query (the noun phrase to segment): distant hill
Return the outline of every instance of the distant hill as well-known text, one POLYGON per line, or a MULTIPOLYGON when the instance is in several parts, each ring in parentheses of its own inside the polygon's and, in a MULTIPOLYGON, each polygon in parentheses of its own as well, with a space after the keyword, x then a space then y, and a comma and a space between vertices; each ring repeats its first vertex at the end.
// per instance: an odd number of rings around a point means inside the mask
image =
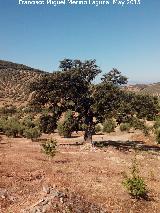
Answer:
POLYGON ((125 87, 126 90, 139 93, 142 94, 147 94, 155 96, 160 97, 160 82, 156 83, 150 84, 141 84, 129 85, 125 87))
POLYGON ((22 64, 13 63, 8 61, 0 60, 0 101, 1 105, 5 103, 16 103, 24 104, 29 100, 30 96, 29 87, 30 83, 40 78, 44 75, 49 74, 49 73, 36 69, 26 66, 22 64))
MULTIPOLYGON (((30 83, 34 82, 36 80, 41 78, 42 76, 50 74, 46 72, 26 66, 26 65, 14 63, 8 61, 0 60, 0 105, 6 104, 10 104, 25 105, 30 99, 31 95, 29 89, 30 83)), ((149 84, 143 84, 127 85, 125 88, 126 90, 143 94, 148 94, 160 97, 160 81, 159 83, 149 84)))

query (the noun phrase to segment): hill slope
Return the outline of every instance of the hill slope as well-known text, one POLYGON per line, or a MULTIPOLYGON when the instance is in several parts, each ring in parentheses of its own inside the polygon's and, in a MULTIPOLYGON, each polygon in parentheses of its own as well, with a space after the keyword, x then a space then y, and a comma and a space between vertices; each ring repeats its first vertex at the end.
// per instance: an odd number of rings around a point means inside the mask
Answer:
POLYGON ((24 65, 1 60, 0 61, 0 100, 1 104, 4 103, 15 103, 17 102, 22 104, 23 103, 27 102, 30 96, 29 87, 30 83, 40 78, 47 73, 24 65))
POLYGON ((142 94, 147 94, 155 96, 160 97, 160 82, 156 83, 150 84, 141 84, 129 85, 125 87, 126 89, 126 90, 142 94))

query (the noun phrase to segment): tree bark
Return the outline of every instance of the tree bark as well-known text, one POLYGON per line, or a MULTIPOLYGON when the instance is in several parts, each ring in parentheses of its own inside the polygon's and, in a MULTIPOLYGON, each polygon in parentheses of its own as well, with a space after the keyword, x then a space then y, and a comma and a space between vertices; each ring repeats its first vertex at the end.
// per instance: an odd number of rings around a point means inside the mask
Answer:
POLYGON ((89 143, 92 144, 92 129, 91 128, 87 128, 85 131, 84 136, 84 141, 85 143, 89 143))

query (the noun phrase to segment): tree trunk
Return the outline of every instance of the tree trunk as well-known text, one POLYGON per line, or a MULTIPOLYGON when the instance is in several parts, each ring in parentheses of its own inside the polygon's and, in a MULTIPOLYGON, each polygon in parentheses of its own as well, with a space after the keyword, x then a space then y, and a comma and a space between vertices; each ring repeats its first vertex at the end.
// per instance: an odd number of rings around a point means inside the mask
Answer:
POLYGON ((85 143, 89 143, 92 144, 92 129, 91 128, 87 128, 85 131, 84 136, 84 141, 85 143))

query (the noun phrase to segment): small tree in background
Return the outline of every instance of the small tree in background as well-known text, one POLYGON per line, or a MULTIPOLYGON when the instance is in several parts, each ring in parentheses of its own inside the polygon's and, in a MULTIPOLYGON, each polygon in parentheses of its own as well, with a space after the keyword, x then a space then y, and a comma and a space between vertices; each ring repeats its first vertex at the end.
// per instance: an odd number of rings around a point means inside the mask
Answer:
POLYGON ((70 138, 72 133, 74 130, 75 124, 72 111, 70 110, 69 110, 65 113, 65 117, 63 121, 59 121, 58 124, 57 129, 58 127, 58 131, 60 135, 60 136, 64 136, 66 138, 70 138))
POLYGON ((43 133, 47 133, 48 134, 53 133, 57 126, 57 120, 56 116, 52 115, 48 115, 42 114, 44 115, 41 115, 39 120, 40 126, 40 128, 43 133))
POLYGON ((95 132, 98 133, 102 131, 102 126, 99 124, 98 123, 95 127, 95 132))
POLYGON ((155 120, 155 122, 154 126, 153 126, 156 140, 159 145, 160 143, 160 116, 157 116, 155 120))
POLYGON ((24 137, 28 138, 26 139, 31 139, 33 141, 38 139, 41 135, 42 134, 38 127, 33 127, 35 128, 25 128, 23 133, 24 137))
POLYGON ((103 132, 108 133, 114 132, 116 127, 116 122, 112 119, 107 119, 103 124, 103 132))
POLYGON ((160 127, 156 129, 155 130, 156 140, 159 145, 160 143, 160 127))
POLYGON ((19 121, 20 120, 15 119, 17 118, 11 117, 7 119, 4 125, 4 129, 5 133, 9 138, 9 136, 13 137, 17 137, 19 134, 20 132, 21 134, 22 127, 19 121))
POLYGON ((125 131, 129 132, 129 131, 131 127, 132 126, 128 123, 121 123, 120 125, 120 129, 121 131, 125 131))

